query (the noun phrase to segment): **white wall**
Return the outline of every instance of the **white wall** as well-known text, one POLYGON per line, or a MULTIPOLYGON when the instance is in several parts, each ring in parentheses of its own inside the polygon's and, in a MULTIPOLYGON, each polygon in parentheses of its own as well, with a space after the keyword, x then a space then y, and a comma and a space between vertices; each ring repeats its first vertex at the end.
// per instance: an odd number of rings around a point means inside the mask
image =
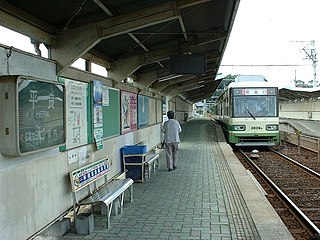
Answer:
MULTIPOLYGON (((78 148, 63 152, 59 152, 58 147, 24 156, 12 157, 7 157, 0 154, 0 240, 26 239, 68 210, 73 204, 69 179, 67 173, 87 163, 108 157, 111 163, 110 170, 107 177, 110 179, 118 174, 121 168, 120 148, 125 145, 130 145, 138 142, 142 142, 147 145, 149 150, 161 143, 160 135, 161 124, 155 124, 155 125, 133 132, 104 140, 102 150, 97 151, 93 144, 86 145, 78 148), (79 153, 80 158, 73 162, 68 160, 68 156, 71 152, 75 152, 79 153)), ((21 75, 28 75, 49 80, 55 80, 56 76, 54 75, 56 67, 53 62, 30 55, 18 52, 14 52, 10 61, 10 73, 21 75)), ((7 75, 6 61, 4 60, 6 55, 6 50, 0 47, 0 75, 7 75)), ((0 109, 3 114, 9 109, 0 109)))
POLYGON ((304 120, 315 120, 319 121, 320 119, 320 101, 310 101, 308 102, 292 102, 294 103, 288 102, 290 103, 284 102, 280 103, 280 117, 283 118, 303 119, 304 120))
POLYGON ((65 211, 72 207, 72 198, 69 181, 67 173, 82 165, 105 157, 109 158, 111 166, 108 175, 109 180, 117 174, 121 168, 120 147, 138 142, 142 142, 147 145, 149 150, 159 144, 160 140, 160 125, 158 124, 153 126, 128 134, 105 140, 103 149, 99 151, 94 151, 94 146, 90 145, 84 147, 88 153, 88 159, 79 159, 79 161, 69 164, 67 158, 68 152, 59 152, 58 149, 54 149, 21 157, 7 157, 0 155, 0 188, 1 192, 0 197, 1 206, 0 211, 0 237, 2 240, 21 239, 27 238, 53 220, 65 211))
POLYGON ((45 62, 43 58, 27 53, 21 51, 16 49, 12 50, 11 56, 7 59, 7 54, 9 50, 4 48, 0 46, 0 75, 20 75, 31 76, 47 80, 56 80, 56 66, 53 61, 45 60, 45 62))
POLYGON ((179 98, 176 98, 175 102, 176 104, 176 119, 179 121, 184 121, 192 116, 192 105, 186 102, 179 98))

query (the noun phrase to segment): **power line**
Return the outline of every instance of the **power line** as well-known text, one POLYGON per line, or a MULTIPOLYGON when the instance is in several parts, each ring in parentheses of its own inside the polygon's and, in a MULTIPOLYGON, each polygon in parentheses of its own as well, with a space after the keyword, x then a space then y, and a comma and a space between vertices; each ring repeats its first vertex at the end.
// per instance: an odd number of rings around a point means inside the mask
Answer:
MULTIPOLYGON (((305 47, 302 47, 302 49, 305 53, 308 59, 312 61, 313 73, 313 78, 314 76, 313 83, 313 87, 316 87, 317 85, 317 68, 316 63, 318 62, 317 57, 317 53, 315 45, 315 40, 311 40, 305 47)), ((293 42, 299 42, 303 44, 304 46, 306 43, 306 41, 290 41, 293 42)))

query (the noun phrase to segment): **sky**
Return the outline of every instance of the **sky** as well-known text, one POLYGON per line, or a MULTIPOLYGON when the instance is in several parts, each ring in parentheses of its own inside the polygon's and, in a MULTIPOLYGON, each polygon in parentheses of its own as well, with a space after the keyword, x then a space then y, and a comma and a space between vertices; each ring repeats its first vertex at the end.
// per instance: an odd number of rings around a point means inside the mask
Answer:
MULTIPOLYGON (((10 30, 0 25, 0 44, 2 44, 8 46, 12 46, 15 48, 31 53, 35 54, 34 48, 29 37, 23 35, 16 32, 10 30)), ((42 43, 40 46, 40 48, 43 58, 48 56, 48 52, 46 48, 42 43)))
MULTIPOLYGON (((31 44, 31 41, 29 37, 23 35, 16 32, 10 30, 2 26, 0 26, 0 44, 2 44, 8 46, 12 46, 18 49, 31 53, 35 54, 35 50, 33 44, 31 44)), ((106 69, 101 66, 98 65, 93 63, 92 66, 92 72, 95 73, 99 74, 103 76, 107 76, 107 72, 106 69)), ((72 66, 76 67, 83 70, 85 69, 85 61, 82 59, 78 59, 72 66)), ((45 44, 40 44, 40 48, 42 56, 46 58, 48 57, 48 51, 44 45, 45 44)))
MULTIPOLYGON (((235 75, 239 74, 246 75, 263 75, 268 81, 277 83, 280 87, 293 86, 293 79, 301 80, 307 83, 308 81, 313 79, 313 72, 312 61, 308 59, 306 53, 301 49, 304 48, 310 53, 311 46, 310 43, 314 39, 316 52, 319 52, 320 44, 320 33, 319 29, 320 17, 320 0, 241 0, 226 49, 224 54, 219 72, 225 75, 231 74, 235 75), (278 66, 280 65, 300 65, 298 66, 278 66), (239 66, 241 65, 251 65, 249 66, 239 66)), ((317 64, 317 80, 320 80, 319 64, 317 64)))
MULTIPOLYGON (((245 75, 263 75, 268 81, 277 83, 280 87, 293 86, 293 80, 295 79, 307 82, 313 79, 313 72, 312 61, 308 59, 306 53, 301 49, 304 48, 310 53, 310 43, 313 39, 315 42, 316 53, 320 51, 320 32, 318 24, 320 23, 320 0, 241 0, 226 49, 224 54, 219 72, 226 76, 229 74, 236 75, 240 74, 245 75), (298 65, 296 66, 282 66, 284 65, 298 65)), ((34 49, 29 38, 5 29, 0 26, 0 43, 9 46, 13 46, 28 52, 34 53, 34 49)), ((43 44, 40 48, 43 56, 47 57, 47 51, 43 44)), ((317 65, 317 80, 320 81, 320 62, 317 65)))

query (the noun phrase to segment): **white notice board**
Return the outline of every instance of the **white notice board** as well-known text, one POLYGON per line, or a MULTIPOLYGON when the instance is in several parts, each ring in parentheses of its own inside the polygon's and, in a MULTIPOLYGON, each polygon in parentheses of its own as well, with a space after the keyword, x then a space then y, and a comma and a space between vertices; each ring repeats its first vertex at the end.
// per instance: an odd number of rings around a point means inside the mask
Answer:
POLYGON ((88 143, 88 129, 87 122, 88 124, 87 113, 87 109, 88 87, 88 83, 81 82, 68 79, 64 79, 66 90, 66 121, 67 125, 66 126, 66 149, 77 147, 88 143))

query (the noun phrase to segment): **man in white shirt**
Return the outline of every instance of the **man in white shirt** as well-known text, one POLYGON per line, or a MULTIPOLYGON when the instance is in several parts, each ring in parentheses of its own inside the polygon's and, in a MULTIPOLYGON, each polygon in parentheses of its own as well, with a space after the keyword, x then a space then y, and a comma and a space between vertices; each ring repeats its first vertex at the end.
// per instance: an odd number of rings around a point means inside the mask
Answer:
POLYGON ((174 119, 174 112, 170 110, 167 113, 168 120, 163 124, 162 132, 164 133, 164 139, 166 151, 166 155, 167 165, 168 171, 175 170, 177 169, 177 164, 178 144, 180 143, 180 139, 179 134, 182 130, 180 125, 178 121, 174 119))

